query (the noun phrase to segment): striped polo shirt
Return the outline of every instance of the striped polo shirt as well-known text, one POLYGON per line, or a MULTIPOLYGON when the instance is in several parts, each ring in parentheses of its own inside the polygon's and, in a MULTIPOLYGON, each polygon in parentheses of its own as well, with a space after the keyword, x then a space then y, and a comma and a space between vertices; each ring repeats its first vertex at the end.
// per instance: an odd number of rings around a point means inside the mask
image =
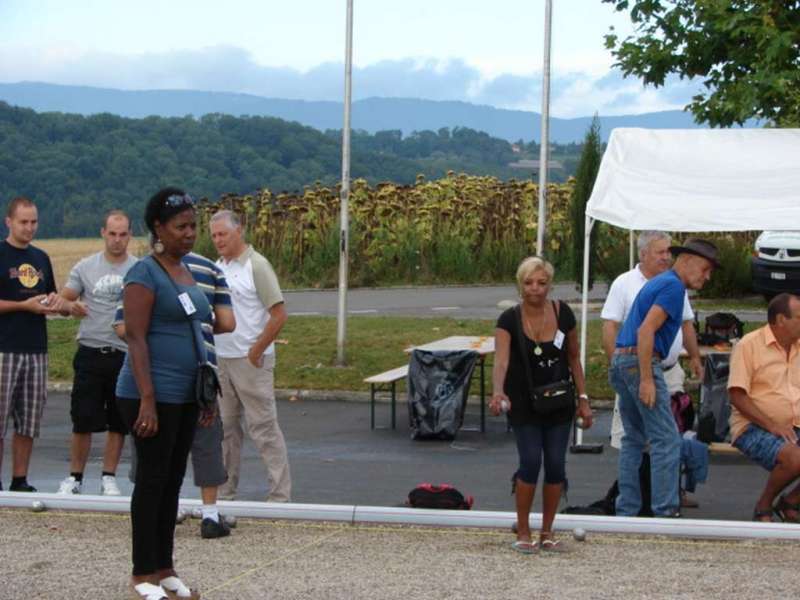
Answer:
MULTIPOLYGON (((189 253, 183 257, 182 261, 190 271, 197 285, 206 295, 209 303, 213 309, 232 307, 230 291, 224 275, 214 262, 196 253, 189 253)), ((212 365, 217 365, 216 352, 214 342, 213 323, 210 319, 202 323, 202 332, 208 360, 212 365)), ((117 308, 114 321, 114 325, 121 323, 124 319, 123 308, 121 303, 117 308)))

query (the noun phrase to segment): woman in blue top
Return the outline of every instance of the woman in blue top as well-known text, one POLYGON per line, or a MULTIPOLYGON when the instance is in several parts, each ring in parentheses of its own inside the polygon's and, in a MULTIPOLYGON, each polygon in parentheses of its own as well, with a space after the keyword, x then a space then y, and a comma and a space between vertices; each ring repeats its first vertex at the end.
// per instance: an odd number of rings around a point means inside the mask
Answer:
POLYGON ((133 569, 132 585, 137 595, 145 600, 162 600, 169 590, 176 598, 199 598, 182 583, 173 569, 174 531, 180 491, 196 424, 208 425, 211 415, 199 415, 194 393, 198 352, 205 352, 195 340, 201 340, 200 323, 209 317, 211 308, 205 295, 180 259, 192 250, 196 237, 196 217, 193 199, 177 188, 164 188, 150 199, 145 212, 145 222, 152 235, 153 253, 136 263, 125 275, 123 301, 128 352, 118 378, 117 391, 119 409, 132 434, 138 463, 131 507, 133 569))

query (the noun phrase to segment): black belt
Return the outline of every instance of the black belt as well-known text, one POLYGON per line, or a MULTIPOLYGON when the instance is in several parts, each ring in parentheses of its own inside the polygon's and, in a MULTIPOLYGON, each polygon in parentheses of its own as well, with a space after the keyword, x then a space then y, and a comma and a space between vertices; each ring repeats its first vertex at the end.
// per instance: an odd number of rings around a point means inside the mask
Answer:
POLYGON ((117 352, 124 353, 124 351, 112 346, 92 347, 81 344, 81 347, 87 350, 98 353, 103 354, 109 354, 117 352))

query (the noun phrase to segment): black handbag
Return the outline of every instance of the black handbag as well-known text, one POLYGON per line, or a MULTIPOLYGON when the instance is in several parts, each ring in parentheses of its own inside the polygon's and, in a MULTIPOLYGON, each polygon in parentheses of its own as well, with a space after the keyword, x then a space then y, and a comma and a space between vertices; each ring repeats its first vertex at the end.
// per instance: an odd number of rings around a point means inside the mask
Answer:
MULTIPOLYGON (((194 326, 188 314, 182 309, 192 334, 193 344, 197 361, 197 368, 195 382, 195 400, 201 412, 212 411, 216 410, 218 395, 222 392, 215 366, 208 362, 207 357, 201 357, 198 347, 201 343, 204 349, 204 340, 198 340, 194 326)), ((173 286, 178 296, 181 292, 167 270, 154 256, 153 261, 162 269, 173 286)))
POLYGON ((525 346, 521 310, 521 306, 517 304, 515 311, 517 318, 517 337, 526 376, 528 390, 532 406, 535 412, 546 415, 565 410, 574 410, 575 402, 575 387, 572 381, 568 379, 556 381, 551 383, 538 386, 534 386, 532 373, 525 346))

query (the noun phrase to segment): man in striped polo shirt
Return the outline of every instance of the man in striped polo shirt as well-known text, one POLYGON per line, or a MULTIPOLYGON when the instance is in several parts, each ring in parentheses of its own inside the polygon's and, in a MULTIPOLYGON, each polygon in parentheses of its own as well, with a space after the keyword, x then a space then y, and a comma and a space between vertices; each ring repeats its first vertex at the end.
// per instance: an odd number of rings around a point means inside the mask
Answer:
MULTIPOLYGON (((201 536, 206 539, 228 536, 230 531, 224 520, 220 518, 217 506, 218 487, 225 483, 227 478, 222 452, 223 431, 220 417, 218 414, 210 427, 196 427, 191 453, 195 485, 201 488, 202 508, 201 536)), ((198 286, 204 291, 213 309, 213 322, 202 323, 202 330, 208 361, 216 366, 217 360, 213 334, 233 331, 235 327, 235 319, 231 304, 231 295, 223 273, 212 261, 196 253, 188 253, 182 260, 189 270, 198 286)), ((117 334, 124 338, 124 320, 121 304, 117 309, 114 326, 117 334)))

